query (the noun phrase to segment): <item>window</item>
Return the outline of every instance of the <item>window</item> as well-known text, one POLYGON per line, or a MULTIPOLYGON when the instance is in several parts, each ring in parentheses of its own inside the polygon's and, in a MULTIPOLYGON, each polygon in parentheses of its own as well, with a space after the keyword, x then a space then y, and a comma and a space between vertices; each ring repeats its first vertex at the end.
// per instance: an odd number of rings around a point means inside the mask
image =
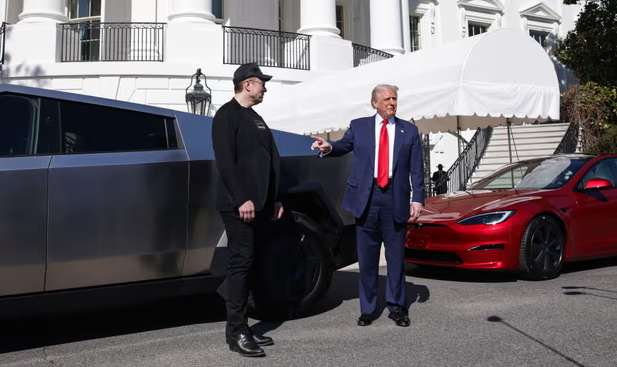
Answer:
POLYGON ((336 25, 340 32, 340 34, 341 38, 344 38, 344 9, 343 5, 336 5, 336 25))
POLYGON ((410 17, 411 35, 411 52, 417 51, 421 49, 421 36, 420 25, 421 17, 415 15, 410 17))
POLYGON ((24 156, 32 154, 32 149, 36 127, 36 115, 37 109, 35 103, 30 99, 23 96, 6 95, 0 95, 0 109, 1 113, 0 122, 1 129, 0 134, 0 157, 24 156))
POLYGON ((535 31, 531 30, 530 32, 530 36, 536 40, 543 48, 546 48, 547 44, 547 38, 549 33, 539 31, 535 31))
POLYGON ((101 0, 68 0, 68 15, 70 23, 80 23, 78 30, 79 34, 79 47, 80 55, 82 60, 88 60, 97 61, 100 57, 100 28, 99 24, 101 20, 101 0))
POLYGON ((216 17, 214 18, 222 20, 223 18, 223 0, 212 0, 212 14, 216 17))
POLYGON ((469 37, 481 34, 487 32, 488 26, 483 24, 469 23, 468 28, 468 33, 469 37))
POLYGON ((578 183, 577 188, 578 190, 582 190, 589 181, 594 178, 600 178, 609 180, 612 184, 613 187, 617 186, 617 159, 613 158, 609 158, 601 161, 595 164, 590 170, 586 172, 582 180, 578 183))
POLYGON ((175 131, 165 118, 159 116, 101 106, 65 101, 60 101, 61 121, 61 153, 85 153, 108 152, 154 150, 173 148, 177 147, 175 136, 175 131))

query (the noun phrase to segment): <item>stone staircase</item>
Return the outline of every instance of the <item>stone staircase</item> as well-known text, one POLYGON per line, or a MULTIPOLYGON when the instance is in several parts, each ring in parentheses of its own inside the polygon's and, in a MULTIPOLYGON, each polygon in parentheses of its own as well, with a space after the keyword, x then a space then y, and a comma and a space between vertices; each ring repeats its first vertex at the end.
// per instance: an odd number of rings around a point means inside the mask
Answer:
MULTIPOLYGON (((565 123, 553 123, 551 124, 523 125, 511 127, 511 132, 512 162, 534 158, 553 154, 563 138, 568 128, 569 124, 565 123)), ((471 178, 471 182, 475 182, 503 166, 510 163, 508 144, 507 126, 493 128, 491 137, 485 152, 478 167, 471 178)))

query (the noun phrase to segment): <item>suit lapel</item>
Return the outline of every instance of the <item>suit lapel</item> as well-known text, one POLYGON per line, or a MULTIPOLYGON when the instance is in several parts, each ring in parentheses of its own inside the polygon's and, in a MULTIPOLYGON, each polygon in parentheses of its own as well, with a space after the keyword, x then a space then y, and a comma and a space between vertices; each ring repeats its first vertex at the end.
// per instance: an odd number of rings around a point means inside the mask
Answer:
POLYGON ((371 167, 375 170, 375 158, 376 142, 375 144, 376 139, 375 130, 376 130, 375 123, 375 115, 367 118, 366 128, 369 129, 365 135, 370 140, 368 146, 372 148, 369 151, 369 155, 371 167))
POLYGON ((406 131, 405 130, 405 126, 401 123, 399 119, 395 117, 395 134, 393 154, 393 160, 392 169, 393 175, 397 164, 400 151, 404 143, 405 135, 406 131))

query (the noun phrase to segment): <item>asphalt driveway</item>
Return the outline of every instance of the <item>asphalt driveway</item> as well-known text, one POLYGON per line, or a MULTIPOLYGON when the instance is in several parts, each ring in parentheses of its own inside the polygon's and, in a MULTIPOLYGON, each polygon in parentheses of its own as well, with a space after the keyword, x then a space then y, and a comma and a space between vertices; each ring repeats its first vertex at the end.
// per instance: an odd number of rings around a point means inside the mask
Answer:
POLYGON ((240 366, 467 366, 616 366, 617 355, 617 259, 570 265, 560 278, 543 282, 527 282, 507 274, 452 271, 448 269, 423 269, 409 265, 407 278, 412 325, 408 328, 397 327, 387 317, 387 311, 371 326, 362 328, 355 325, 359 310, 357 287, 358 277, 354 270, 337 272, 327 297, 312 315, 283 323, 252 321, 254 328, 273 337, 277 344, 266 349, 268 356, 257 360, 244 358, 228 351, 224 343, 224 311, 221 301, 212 297, 190 297, 101 309, 88 309, 66 315, 38 316, 0 321, 0 366, 7 366, 240 366))

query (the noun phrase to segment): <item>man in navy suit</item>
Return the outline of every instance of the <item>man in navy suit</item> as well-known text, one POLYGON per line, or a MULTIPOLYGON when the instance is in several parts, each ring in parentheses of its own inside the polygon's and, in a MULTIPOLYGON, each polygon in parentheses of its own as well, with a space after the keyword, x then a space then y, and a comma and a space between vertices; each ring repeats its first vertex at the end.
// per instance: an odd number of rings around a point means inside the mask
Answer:
POLYGON ((353 151, 354 159, 343 201, 342 207, 356 217, 358 259, 360 274, 360 294, 361 315, 358 320, 358 326, 368 326, 374 321, 378 292, 378 274, 381 243, 384 242, 387 265, 386 303, 390 312, 389 316, 398 326, 410 326, 406 304, 404 262, 404 253, 407 222, 416 220, 420 215, 424 202, 424 179, 420 137, 417 127, 409 122, 396 117, 398 90, 396 86, 380 84, 373 89, 371 103, 378 113, 373 116, 353 120, 341 140, 330 143, 318 136, 310 148, 320 150, 320 157, 338 157, 353 151), (413 186, 413 202, 409 198, 413 186))

